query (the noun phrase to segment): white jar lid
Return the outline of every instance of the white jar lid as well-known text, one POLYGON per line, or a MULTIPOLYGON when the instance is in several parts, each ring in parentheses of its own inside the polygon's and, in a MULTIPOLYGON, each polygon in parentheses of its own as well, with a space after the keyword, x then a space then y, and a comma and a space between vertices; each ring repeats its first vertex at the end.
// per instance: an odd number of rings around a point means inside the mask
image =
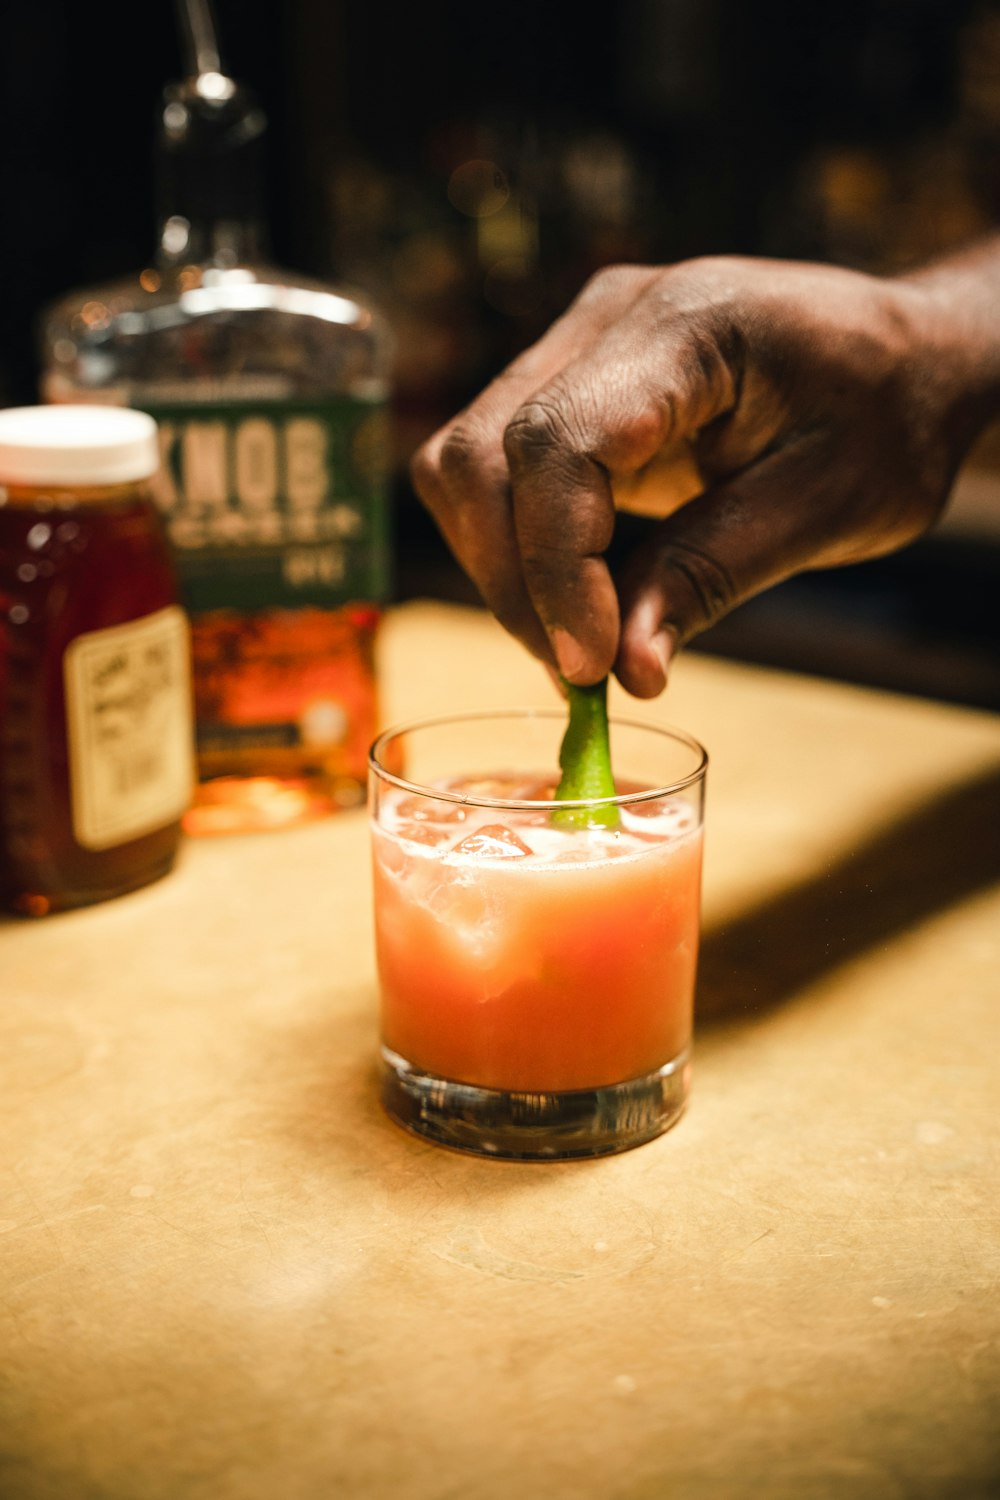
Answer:
POLYGON ((125 483, 151 477, 160 465, 156 424, 150 415, 124 407, 76 404, 53 405, 0 409, 0 483, 34 485, 86 486, 125 483))

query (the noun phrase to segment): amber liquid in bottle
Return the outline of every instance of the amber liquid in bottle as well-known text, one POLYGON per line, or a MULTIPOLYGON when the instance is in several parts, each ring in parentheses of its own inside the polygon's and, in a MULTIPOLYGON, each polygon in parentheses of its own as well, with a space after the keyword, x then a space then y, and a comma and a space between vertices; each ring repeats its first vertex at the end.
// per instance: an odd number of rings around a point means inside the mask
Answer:
MULTIPOLYGON (((161 523, 142 486, 125 484, 88 489, 86 503, 79 503, 74 491, 10 486, 0 493, 0 895, 17 911, 34 916, 123 894, 164 874, 174 861, 180 832, 180 815, 149 831, 103 848, 83 847, 74 834, 73 788, 64 657, 75 638, 148 617, 177 604, 172 559, 161 523)), ((103 705, 107 736, 127 738, 131 716, 144 711, 150 688, 134 682, 103 705)), ((119 772, 124 779, 149 774, 140 757, 131 765, 122 755, 119 772)))
POLYGON ((382 318, 357 294, 271 266, 264 252, 262 157, 265 120, 250 91, 217 71, 203 72, 197 46, 189 76, 167 88, 156 149, 161 213, 156 264, 117 282, 87 287, 60 299, 44 317, 42 390, 46 402, 116 402, 146 411, 159 423, 161 459, 157 490, 177 560, 182 600, 191 618, 199 787, 184 827, 195 835, 277 829, 364 803, 368 747, 377 729, 376 636, 380 610, 389 593, 388 432, 390 337, 382 318))

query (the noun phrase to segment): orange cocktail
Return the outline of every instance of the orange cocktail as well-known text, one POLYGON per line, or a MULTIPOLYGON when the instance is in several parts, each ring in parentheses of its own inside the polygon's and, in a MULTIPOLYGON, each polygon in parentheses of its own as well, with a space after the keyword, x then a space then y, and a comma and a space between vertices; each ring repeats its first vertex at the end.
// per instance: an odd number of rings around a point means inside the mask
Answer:
POLYGON ((624 1148, 659 1133, 679 1115, 686 1093, 698 937, 704 752, 684 735, 645 726, 613 726, 615 759, 627 760, 617 742, 641 744, 644 754, 632 756, 642 777, 618 783, 617 826, 591 825, 585 804, 565 818, 565 805, 553 802, 557 775, 548 769, 564 715, 501 715, 456 723, 423 725, 384 735, 373 750, 372 797, 376 938, 380 986, 385 1101, 391 1114, 409 1127, 445 1143, 504 1156, 590 1155, 624 1148), (443 771, 431 783, 396 777, 385 766, 400 751, 443 771), (454 772, 452 758, 465 752, 476 762, 472 771, 454 772), (486 771, 483 756, 497 757, 486 771))

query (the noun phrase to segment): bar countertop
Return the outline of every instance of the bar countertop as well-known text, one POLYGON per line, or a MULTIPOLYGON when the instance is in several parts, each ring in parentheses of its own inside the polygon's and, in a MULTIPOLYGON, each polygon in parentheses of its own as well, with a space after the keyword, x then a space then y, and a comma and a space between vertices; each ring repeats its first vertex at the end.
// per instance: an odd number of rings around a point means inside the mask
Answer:
MULTIPOLYGON (((512 1494, 556 1500, 983 1500, 1000 1495, 1000 889, 1000 720, 983 713, 685 655, 660 701, 612 703, 635 718, 682 725, 709 746, 705 920, 692 1102, 680 1125, 658 1141, 600 1162, 523 1165, 461 1157, 411 1138, 383 1117, 375 1096, 375 1001, 366 820, 362 810, 282 834, 190 842, 170 878, 119 901, 37 922, 0 921, 0 1494, 7 1500, 508 1500, 512 1494)), ((391 613, 382 637, 385 718, 556 701, 548 678, 484 613, 417 603, 391 613)))

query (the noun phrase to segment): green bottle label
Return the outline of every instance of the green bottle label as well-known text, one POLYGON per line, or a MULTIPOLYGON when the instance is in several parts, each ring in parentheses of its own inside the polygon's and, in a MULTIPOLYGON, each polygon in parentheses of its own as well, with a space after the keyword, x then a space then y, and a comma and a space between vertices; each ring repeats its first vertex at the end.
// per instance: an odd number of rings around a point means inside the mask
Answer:
POLYGON ((162 464, 157 493, 175 550, 185 604, 194 614, 216 609, 256 610, 320 605, 330 607, 353 600, 383 601, 389 590, 387 487, 389 436, 385 404, 351 397, 335 397, 322 401, 230 401, 141 403, 159 424, 162 464))

